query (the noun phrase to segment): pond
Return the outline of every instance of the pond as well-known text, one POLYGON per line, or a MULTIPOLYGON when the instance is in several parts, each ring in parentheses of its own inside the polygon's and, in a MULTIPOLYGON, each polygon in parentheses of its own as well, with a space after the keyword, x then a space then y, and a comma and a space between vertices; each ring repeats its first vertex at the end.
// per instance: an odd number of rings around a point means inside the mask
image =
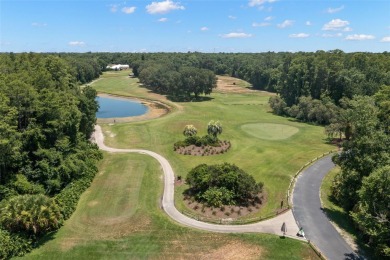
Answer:
POLYGON ((136 100, 124 98, 116 97, 97 97, 97 100, 100 106, 100 107, 96 115, 98 119, 99 118, 121 118, 126 117, 139 116, 148 113, 148 107, 136 100))

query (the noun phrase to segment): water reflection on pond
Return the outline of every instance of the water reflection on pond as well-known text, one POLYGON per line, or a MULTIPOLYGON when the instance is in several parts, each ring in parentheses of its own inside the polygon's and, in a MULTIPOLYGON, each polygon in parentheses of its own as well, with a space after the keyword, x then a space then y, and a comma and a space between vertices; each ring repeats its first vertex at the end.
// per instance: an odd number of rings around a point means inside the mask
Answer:
POLYGON ((99 110, 96 114, 97 118, 119 118, 124 117, 139 116, 144 114, 148 112, 148 107, 136 100, 129 99, 117 97, 108 97, 97 97, 97 100, 100 106, 99 110))

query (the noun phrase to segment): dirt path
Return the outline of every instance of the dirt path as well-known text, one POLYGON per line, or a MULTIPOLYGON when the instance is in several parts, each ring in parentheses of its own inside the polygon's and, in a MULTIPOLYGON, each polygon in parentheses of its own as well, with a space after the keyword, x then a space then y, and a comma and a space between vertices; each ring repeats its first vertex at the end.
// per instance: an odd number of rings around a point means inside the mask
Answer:
POLYGON ((184 215, 177 210, 174 204, 174 182, 175 178, 173 170, 170 164, 163 156, 151 151, 138 149, 121 149, 108 147, 104 143, 104 137, 100 126, 96 124, 93 138, 94 140, 101 150, 113 153, 136 153, 149 155, 156 159, 161 165, 164 175, 164 189, 162 202, 162 206, 165 212, 175 221, 183 225, 194 228, 208 231, 224 233, 251 233, 255 232, 282 235, 281 228, 284 222, 287 228, 286 236, 296 239, 303 240, 297 237, 298 228, 291 210, 288 211, 274 218, 256 223, 243 225, 220 225, 207 223, 195 220, 184 215))

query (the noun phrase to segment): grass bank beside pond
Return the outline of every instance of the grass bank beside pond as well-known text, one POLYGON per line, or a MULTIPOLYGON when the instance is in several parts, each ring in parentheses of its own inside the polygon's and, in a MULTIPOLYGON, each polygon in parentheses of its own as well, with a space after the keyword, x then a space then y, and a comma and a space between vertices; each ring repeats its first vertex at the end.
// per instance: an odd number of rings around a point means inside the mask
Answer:
MULTIPOLYGON (((297 122, 288 118, 272 115, 268 103, 269 93, 252 91, 235 92, 229 93, 227 86, 222 93, 215 91, 202 102, 169 102, 165 96, 152 93, 147 89, 139 86, 138 79, 129 77, 127 72, 112 72, 103 74, 103 78, 91 85, 99 91, 113 94, 153 99, 172 104, 175 109, 167 115, 159 118, 147 121, 116 124, 102 124, 106 145, 119 148, 143 148, 162 154, 171 163, 176 175, 181 175, 184 179, 189 170, 201 163, 216 164, 226 162, 235 164, 251 175, 258 181, 264 182, 264 187, 267 194, 267 201, 262 210, 246 217, 250 218, 272 214, 280 209, 281 201, 286 205, 286 192, 291 178, 305 163, 327 151, 335 148, 325 142, 325 136, 323 127, 297 122), (229 140, 232 146, 227 153, 210 156, 198 156, 182 155, 173 151, 173 144, 177 141, 184 139, 182 133, 186 124, 193 124, 197 129, 200 136, 206 134, 207 125, 210 120, 219 120, 223 127, 223 133, 218 137, 222 140, 229 140)), ((187 187, 182 185, 175 188, 176 204, 179 210, 185 208, 182 198, 182 193, 187 187)))

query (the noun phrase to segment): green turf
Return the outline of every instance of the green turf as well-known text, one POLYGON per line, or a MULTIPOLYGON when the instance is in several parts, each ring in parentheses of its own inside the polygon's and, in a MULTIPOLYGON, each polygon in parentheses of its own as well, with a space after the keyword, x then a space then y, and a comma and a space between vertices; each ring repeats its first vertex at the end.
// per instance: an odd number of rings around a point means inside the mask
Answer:
POLYGON ((290 137, 299 132, 299 128, 291 126, 282 124, 264 123, 256 123, 254 124, 250 124, 242 125, 242 129, 248 134, 257 138, 268 140, 279 140, 286 139, 290 137))
MULTIPOLYGON (((113 147, 124 148, 142 148, 152 150, 165 156, 171 164, 176 174, 185 177, 190 169, 201 163, 213 164, 225 162, 233 163, 255 177, 256 180, 264 182, 268 200, 263 209, 256 213, 253 217, 272 214, 279 208, 281 201, 286 199, 286 192, 292 176, 304 164, 314 158, 334 148, 326 143, 323 127, 300 123, 284 117, 276 116, 270 112, 268 102, 269 94, 261 92, 255 93, 251 92, 243 94, 229 93, 214 93, 209 96, 209 100, 200 102, 175 103, 176 109, 168 115, 154 120, 110 125, 102 125, 104 133, 113 133, 114 138, 106 134, 106 144, 113 147), (206 134, 207 123, 211 120, 218 120, 222 123, 223 132, 219 139, 231 141, 232 147, 227 153, 220 155, 199 157, 184 155, 180 155, 173 151, 173 144, 177 141, 184 139, 182 132, 186 124, 193 124, 198 130, 198 135, 206 134), (256 138, 248 134, 248 130, 243 130, 249 125, 261 126, 262 124, 283 125, 285 129, 298 129, 298 132, 286 139, 271 140, 256 138)), ((130 96, 139 96, 149 98, 159 98, 159 96, 151 93, 146 89, 138 86, 137 80, 122 74, 122 76, 111 78, 104 78, 91 85, 97 90, 130 96)), ((186 187, 181 186, 176 189, 176 205, 179 209, 184 208, 182 201, 182 193, 186 187)), ((278 130, 279 134, 285 132, 278 130)), ((267 133, 271 135, 276 133, 267 133)))
POLYGON ((26 256, 27 259, 201 259, 218 259, 218 255, 222 256, 235 250, 237 255, 243 255, 249 250, 258 249, 259 253, 255 258, 262 259, 318 259, 307 243, 289 239, 282 239, 277 236, 264 234, 246 234, 234 235, 204 232, 180 226, 172 221, 159 207, 163 184, 162 179, 162 172, 157 162, 152 158, 145 155, 131 154, 116 154, 104 153, 104 158, 100 164, 98 173, 89 189, 83 194, 75 212, 59 231, 52 236, 47 238, 47 242, 26 256))

